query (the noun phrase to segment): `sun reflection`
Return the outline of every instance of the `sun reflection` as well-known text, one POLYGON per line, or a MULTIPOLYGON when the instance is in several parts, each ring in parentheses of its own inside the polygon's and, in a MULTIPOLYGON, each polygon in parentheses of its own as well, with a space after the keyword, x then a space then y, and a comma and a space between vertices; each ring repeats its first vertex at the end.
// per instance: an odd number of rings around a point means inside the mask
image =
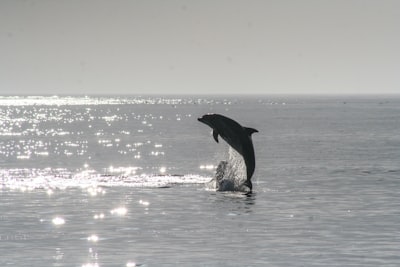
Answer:
POLYGON ((118 207, 120 208, 116 208, 110 211, 110 213, 114 215, 114 214, 120 216, 125 216, 127 213, 128 212, 126 208, 124 207, 118 207))
POLYGON ((198 175, 186 175, 182 176, 172 175, 168 175, 169 167, 166 166, 162 167, 158 166, 151 169, 155 174, 150 175, 146 174, 137 174, 136 171, 143 169, 140 167, 111 167, 104 170, 105 175, 101 175, 97 171, 89 169, 79 169, 79 172, 72 172, 64 168, 24 169, 0 169, 0 188, 7 188, 17 190, 21 192, 27 193, 39 188, 47 197, 51 197, 61 190, 73 187, 78 187, 82 189, 83 194, 94 198, 102 196, 109 192, 105 189, 111 186, 145 187, 164 186, 169 184, 184 183, 182 184, 202 183, 208 181, 211 177, 198 175))
POLYGON ((140 204, 144 206, 148 206, 151 204, 147 201, 140 200, 139 203, 140 204))
POLYGON ((52 219, 52 223, 55 225, 61 225, 65 224, 65 220, 61 217, 56 217, 52 219))
POLYGON ((105 217, 104 213, 99 213, 101 214, 96 214, 94 215, 94 219, 103 219, 105 217))
POLYGON ((89 236, 87 239, 87 240, 92 242, 96 242, 100 239, 99 238, 98 236, 93 234, 94 235, 89 236))
POLYGON ((159 171, 160 171, 160 173, 164 174, 166 171, 167 170, 166 167, 161 167, 159 171))
POLYGON ((116 167, 110 166, 107 170, 109 173, 114 174, 121 174, 127 176, 136 174, 137 170, 142 168, 138 167, 116 167))
POLYGON ((99 194, 105 195, 103 194, 105 194, 105 190, 103 188, 99 187, 90 187, 87 189, 87 193, 88 192, 90 196, 97 196, 99 194))
POLYGON ((216 168, 216 166, 211 164, 207 165, 200 165, 200 169, 212 170, 216 168))
POLYGON ((16 157, 18 158, 16 159, 30 159, 30 155, 20 155, 16 157))
POLYGON ((99 264, 97 263, 86 263, 88 264, 83 264, 82 267, 99 267, 99 264))
POLYGON ((56 248, 56 255, 54 256, 53 257, 54 260, 62 260, 64 256, 64 254, 61 249, 62 248, 56 248))

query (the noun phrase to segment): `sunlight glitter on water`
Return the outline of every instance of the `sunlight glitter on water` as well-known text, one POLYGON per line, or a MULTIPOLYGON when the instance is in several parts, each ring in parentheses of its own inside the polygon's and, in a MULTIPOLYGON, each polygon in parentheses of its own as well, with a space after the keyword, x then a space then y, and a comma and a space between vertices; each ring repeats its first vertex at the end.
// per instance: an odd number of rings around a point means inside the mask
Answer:
POLYGON ((127 214, 128 210, 124 207, 119 207, 117 208, 116 208, 110 211, 110 212, 112 215, 125 216, 127 214))
POLYGON ((139 203, 140 204, 144 206, 149 206, 150 204, 148 201, 140 200, 139 203))
POLYGON ((61 225, 65 224, 65 220, 61 217, 56 217, 52 219, 52 222, 53 224, 59 226, 57 225, 61 225))
POLYGON ((123 175, 125 176, 134 175, 138 172, 137 171, 141 169, 140 167, 134 167, 130 166, 126 167, 121 166, 119 167, 110 166, 106 171, 111 174, 116 175, 123 175))
POLYGON ((90 242, 97 242, 99 239, 100 238, 96 235, 94 234, 90 236, 86 239, 90 242))
POLYGON ((101 266, 97 263, 86 263, 88 264, 83 264, 82 267, 99 267, 101 266))
POLYGON ((104 219, 105 216, 104 213, 99 213, 101 214, 96 214, 92 217, 96 220, 99 219, 104 219))
POLYGON ((104 189, 100 187, 89 187, 87 190, 88 194, 93 197, 98 195, 99 194, 104 195, 106 193, 105 189, 104 189))
POLYGON ((166 173, 167 169, 166 167, 161 167, 159 170, 160 173, 162 174, 166 173))
POLYGON ((165 104, 169 105, 190 104, 206 104, 208 103, 217 104, 232 105, 231 101, 224 99, 220 100, 200 98, 190 98, 158 97, 143 97, 139 96, 123 97, 113 97, 73 96, 0 96, 0 106, 29 106, 40 105, 53 106, 76 105, 112 105, 131 104, 144 105, 165 104))
POLYGON ((216 166, 212 164, 207 164, 209 165, 200 165, 199 168, 202 169, 208 170, 212 170, 216 169, 217 166, 216 166))
POLYGON ((158 170, 161 174, 153 174, 149 175, 145 174, 135 175, 136 167, 128 167, 127 169, 123 168, 117 168, 112 172, 107 172, 110 174, 101 174, 93 170, 89 169, 84 170, 73 173, 65 169, 60 168, 30 169, 0 169, 0 175, 1 187, 20 191, 24 192, 36 189, 45 189, 48 195, 54 194, 54 189, 62 190, 76 187, 85 189, 90 196, 104 195, 107 191, 102 187, 115 186, 140 187, 164 187, 173 184, 199 184, 207 182, 211 179, 209 176, 203 176, 195 174, 181 175, 171 175, 165 174, 168 168, 162 167, 158 170))

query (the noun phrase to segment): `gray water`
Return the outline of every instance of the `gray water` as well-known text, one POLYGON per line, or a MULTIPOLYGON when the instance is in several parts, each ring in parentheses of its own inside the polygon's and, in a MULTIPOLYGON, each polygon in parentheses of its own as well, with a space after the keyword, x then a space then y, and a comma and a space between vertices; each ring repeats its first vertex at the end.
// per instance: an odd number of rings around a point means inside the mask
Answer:
POLYGON ((230 266, 400 266, 400 98, 396 96, 323 96, 204 97, 0 97, 0 266, 230 266), (215 192, 206 188, 205 184, 212 176, 219 161, 227 158, 228 145, 215 143, 208 127, 198 122, 196 118, 210 112, 225 114, 246 126, 260 130, 253 137, 257 163, 253 183, 254 192, 251 196, 230 192, 215 192))

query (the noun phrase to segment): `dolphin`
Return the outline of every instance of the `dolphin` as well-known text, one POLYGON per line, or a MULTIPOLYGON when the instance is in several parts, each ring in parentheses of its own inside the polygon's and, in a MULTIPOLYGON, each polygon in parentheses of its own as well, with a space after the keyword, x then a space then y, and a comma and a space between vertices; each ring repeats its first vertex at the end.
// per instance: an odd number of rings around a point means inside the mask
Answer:
POLYGON ((197 120, 209 126, 213 129, 213 135, 214 139, 218 144, 218 134, 234 149, 243 157, 246 167, 247 179, 244 185, 248 186, 251 192, 252 188, 251 178, 254 172, 255 168, 255 157, 253 144, 251 136, 254 133, 259 131, 252 128, 244 127, 235 121, 229 118, 219 114, 206 114, 197 120))

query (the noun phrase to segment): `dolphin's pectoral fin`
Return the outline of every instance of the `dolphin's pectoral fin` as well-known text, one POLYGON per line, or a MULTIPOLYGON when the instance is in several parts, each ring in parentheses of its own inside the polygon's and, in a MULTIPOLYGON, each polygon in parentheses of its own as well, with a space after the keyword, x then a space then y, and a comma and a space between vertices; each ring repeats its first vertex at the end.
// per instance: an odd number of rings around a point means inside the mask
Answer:
POLYGON ((254 133, 258 132, 259 131, 253 128, 243 127, 247 134, 250 136, 254 133))
POLYGON ((219 143, 218 138, 218 133, 214 128, 213 131, 213 137, 216 142, 219 143))

